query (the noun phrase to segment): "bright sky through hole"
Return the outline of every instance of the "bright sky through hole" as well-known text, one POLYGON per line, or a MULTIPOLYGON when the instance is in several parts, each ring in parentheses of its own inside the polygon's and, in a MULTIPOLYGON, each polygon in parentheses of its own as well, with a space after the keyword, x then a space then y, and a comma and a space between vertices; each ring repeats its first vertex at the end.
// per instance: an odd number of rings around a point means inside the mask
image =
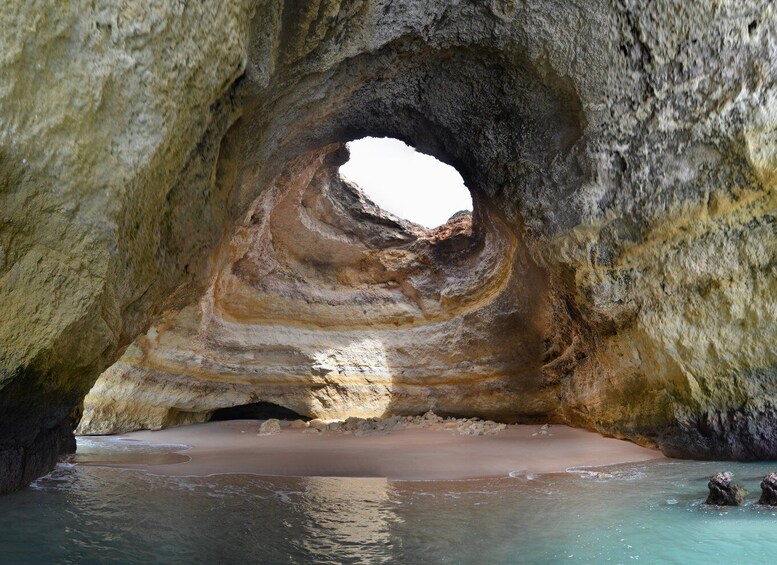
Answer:
POLYGON ((454 168, 439 161, 433 157, 418 152, 397 139, 368 137, 347 143, 350 153, 350 160, 338 169, 343 178, 358 185, 371 200, 380 207, 402 218, 430 228, 444 224, 453 214, 461 210, 472 210, 472 198, 461 176, 454 168))

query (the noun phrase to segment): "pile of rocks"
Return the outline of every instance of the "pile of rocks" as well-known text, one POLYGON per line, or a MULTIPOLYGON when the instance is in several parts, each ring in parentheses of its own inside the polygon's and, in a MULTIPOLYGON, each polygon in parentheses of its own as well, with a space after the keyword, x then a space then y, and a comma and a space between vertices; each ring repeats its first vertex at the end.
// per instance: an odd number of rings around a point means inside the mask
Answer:
POLYGON ((550 426, 549 424, 545 424, 536 432, 532 433, 532 437, 545 436, 550 436, 554 435, 550 432, 550 426))
POLYGON ((282 427, 295 428, 305 428, 305 433, 314 433, 333 432, 358 436, 373 434, 387 434, 395 431, 415 429, 448 430, 463 435, 479 436, 496 434, 505 429, 507 424, 473 418, 444 418, 437 415, 431 410, 421 416, 392 416, 388 418, 366 418, 350 417, 343 421, 327 421, 316 419, 309 422, 298 420, 287 422, 281 422, 277 420, 269 420, 263 423, 260 429, 260 435, 265 435, 269 433, 278 433, 282 427))

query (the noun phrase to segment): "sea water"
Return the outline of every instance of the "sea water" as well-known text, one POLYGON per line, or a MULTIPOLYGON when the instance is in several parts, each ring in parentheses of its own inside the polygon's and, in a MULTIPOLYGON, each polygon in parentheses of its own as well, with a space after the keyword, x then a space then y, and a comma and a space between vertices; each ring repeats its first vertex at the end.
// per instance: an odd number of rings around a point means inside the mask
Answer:
POLYGON ((504 478, 463 481, 391 482, 382 479, 261 477, 248 475, 221 475, 205 477, 162 477, 149 472, 93 465, 105 448, 114 460, 118 454, 172 454, 172 447, 118 444, 114 446, 85 442, 81 445, 83 464, 64 464, 23 491, 0 497, 0 562, 10 564, 71 563, 179 563, 358 564, 387 563, 415 564, 612 563, 774 563, 777 559, 777 512, 756 506, 761 477, 777 465, 666 460, 593 469, 573 469, 561 474, 533 475, 518 469, 504 478), (718 510, 703 505, 708 478, 718 470, 729 470, 751 491, 746 506, 718 510))

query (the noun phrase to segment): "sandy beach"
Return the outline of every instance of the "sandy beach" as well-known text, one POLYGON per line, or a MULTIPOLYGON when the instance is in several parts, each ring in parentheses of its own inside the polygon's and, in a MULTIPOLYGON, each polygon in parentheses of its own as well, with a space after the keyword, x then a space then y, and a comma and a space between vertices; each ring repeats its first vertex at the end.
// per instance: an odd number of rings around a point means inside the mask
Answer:
POLYGON ((595 433, 556 424, 543 432, 539 426, 513 425, 495 435, 481 436, 464 436, 447 430, 413 429, 361 436, 336 432, 308 433, 299 429, 285 429, 274 435, 257 435, 261 422, 254 420, 234 420, 187 426, 157 431, 136 432, 110 437, 111 442, 145 443, 157 446, 175 444, 189 447, 172 449, 168 457, 117 458, 83 457, 79 464, 116 466, 149 470, 156 474, 171 476, 203 476, 215 474, 245 474, 293 476, 382 477, 392 480, 448 480, 506 476, 517 471, 532 473, 559 473, 575 467, 601 466, 663 458, 658 450, 641 447, 629 442, 605 437, 595 433))

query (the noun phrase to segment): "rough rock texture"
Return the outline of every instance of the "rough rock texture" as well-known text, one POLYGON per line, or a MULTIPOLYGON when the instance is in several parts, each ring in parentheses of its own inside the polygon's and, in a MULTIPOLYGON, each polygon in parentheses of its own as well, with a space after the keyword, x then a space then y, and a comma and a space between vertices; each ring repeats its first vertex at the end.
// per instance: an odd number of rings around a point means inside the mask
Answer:
POLYGON ((480 209, 475 231, 468 215, 430 231, 389 216, 366 200, 359 189, 342 181, 330 161, 339 155, 338 145, 296 160, 276 182, 229 245, 229 256, 202 302, 156 325, 100 378, 87 399, 79 433, 111 433, 206 420, 212 410, 261 400, 279 404, 307 417, 327 419, 421 413, 431 407, 443 413, 473 415, 505 419, 540 417, 554 411, 553 389, 541 390, 544 343, 554 340, 551 329, 552 307, 546 279, 501 220, 480 209))
POLYGON ((259 431, 257 435, 271 435, 280 433, 281 429, 280 421, 276 419, 270 419, 263 422, 260 426, 259 431))
MULTIPOLYGON (((430 411, 424 414, 419 416, 400 416, 396 415, 386 418, 371 418, 349 417, 343 421, 339 420, 326 421, 319 419, 315 419, 308 422, 301 420, 288 421, 268 420, 260 425, 260 431, 271 422, 278 422, 278 432, 283 428, 304 429, 309 433, 330 432, 360 436, 389 434, 393 432, 411 429, 427 429, 437 431, 451 431, 460 435, 476 436, 495 435, 507 428, 507 424, 473 418, 469 419, 448 417, 444 418, 430 411)), ((544 426, 531 436, 552 435, 546 432, 547 428, 544 426)))
POLYGON ((228 221, 227 194, 216 190, 211 180, 220 141, 235 115, 230 107, 231 85, 245 70, 250 6, 235 2, 176 3, 84 2, 58 3, 22 0, 0 4, 0 199, 0 492, 16 488, 52 468, 59 452, 74 449, 71 426, 72 412, 99 374, 145 327, 151 314, 196 272, 203 270, 207 252, 218 242, 228 221))
POLYGON ((771 472, 764 477, 760 485, 762 490, 762 493, 758 503, 762 505, 777 506, 777 473, 771 472))
POLYGON ((747 495, 747 491, 743 486, 732 483, 733 474, 729 472, 719 472, 712 476, 708 484, 709 494, 705 504, 719 506, 738 506, 742 504, 747 495))
MULTIPOLYGON (((520 419, 540 416, 660 446, 668 455, 747 459, 777 456, 777 335, 777 223, 774 218, 777 175, 777 25, 774 3, 768 0, 730 2, 605 0, 565 1, 231 0, 137 5, 116 0, 63 5, 11 0, 0 11, 0 138, 0 491, 15 488, 50 467, 59 451, 70 448, 66 426, 91 383, 161 311, 174 327, 161 341, 190 332, 192 345, 165 343, 158 358, 170 351, 220 353, 241 334, 240 329, 258 326, 253 307, 288 334, 297 330, 306 368, 288 394, 298 398, 311 372, 305 359, 320 338, 322 355, 342 343, 336 332, 362 330, 363 355, 380 357, 377 345, 391 323, 419 349, 424 332, 438 324, 459 324, 462 334, 439 333, 425 355, 416 355, 409 378, 418 387, 438 359, 440 339, 454 346, 496 338, 481 355, 473 346, 451 398, 464 402, 466 379, 473 378, 472 411, 520 419), (243 236, 274 233, 269 218, 292 227, 329 217, 324 210, 270 213, 310 175, 333 185, 335 162, 326 148, 366 134, 397 136, 459 168, 474 196, 474 238, 503 257, 466 251, 474 269, 485 269, 484 284, 472 286, 473 273, 434 302, 434 266, 395 266, 420 286, 418 302, 390 287, 391 278, 312 260, 325 235, 282 244, 289 256, 262 255, 270 240, 256 241, 250 254, 273 258, 285 272, 268 273, 249 258, 239 265, 232 247, 243 236), (263 296, 281 300, 243 307, 233 300, 263 296), (503 285, 491 279, 495 263, 509 269, 503 285), (369 300, 344 305, 346 295, 369 300)), ((374 214, 361 222, 367 266, 388 266, 389 247, 401 251, 414 243, 371 240, 374 214)), ((208 358, 201 359, 204 371, 167 385, 172 399, 183 386, 213 386, 208 358)), ((233 350, 230 374, 276 361, 242 357, 233 350)), ((376 385, 392 393, 385 371, 375 371, 376 385)), ((308 196, 323 207, 337 199, 308 196)), ((399 401, 414 398, 401 387, 399 401)))
POLYGON ((321 432, 330 431, 359 436, 377 434, 388 434, 392 432, 411 429, 428 429, 436 431, 451 431, 460 435, 476 436, 495 435, 507 428, 507 424, 473 418, 469 419, 452 417, 444 418, 436 414, 431 410, 420 416, 392 416, 388 418, 372 418, 366 419, 355 417, 350 417, 343 421, 324 423, 320 420, 313 420, 308 424, 310 428, 321 432))

